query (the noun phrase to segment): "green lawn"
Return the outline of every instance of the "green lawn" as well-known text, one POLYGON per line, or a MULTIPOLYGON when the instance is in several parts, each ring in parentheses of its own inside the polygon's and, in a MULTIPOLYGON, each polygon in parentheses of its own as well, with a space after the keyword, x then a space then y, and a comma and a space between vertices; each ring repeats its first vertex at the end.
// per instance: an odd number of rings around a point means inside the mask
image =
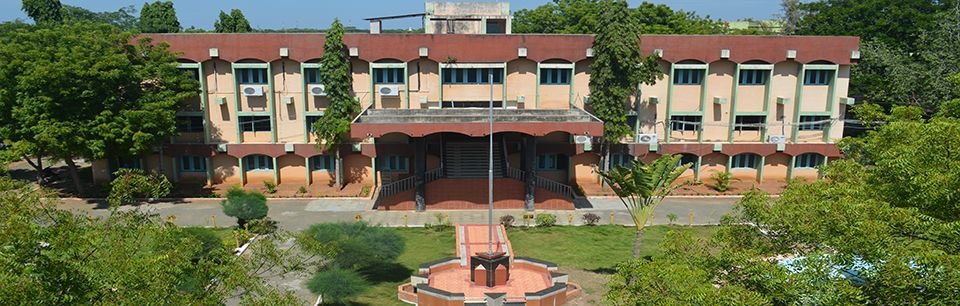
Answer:
MULTIPOLYGON (((556 263, 560 266, 560 271, 571 273, 571 281, 582 285, 586 294, 586 303, 598 301, 605 281, 604 274, 610 273, 617 263, 627 260, 632 256, 632 245, 635 235, 633 228, 618 226, 598 226, 586 227, 559 226, 548 228, 516 228, 508 230, 508 235, 517 256, 531 257, 556 263)), ((355 299, 356 305, 408 305, 396 299, 397 287, 401 284, 409 281, 409 276, 417 270, 420 264, 444 257, 456 256, 454 231, 437 232, 421 228, 398 228, 399 233, 406 239, 406 250, 400 257, 397 265, 387 266, 377 271, 370 271, 369 275, 374 279, 374 285, 366 294, 355 299)), ((646 229, 642 255, 657 256, 660 252, 657 246, 667 232, 671 230, 695 231, 699 236, 706 237, 715 232, 715 227, 652 226, 646 229)))

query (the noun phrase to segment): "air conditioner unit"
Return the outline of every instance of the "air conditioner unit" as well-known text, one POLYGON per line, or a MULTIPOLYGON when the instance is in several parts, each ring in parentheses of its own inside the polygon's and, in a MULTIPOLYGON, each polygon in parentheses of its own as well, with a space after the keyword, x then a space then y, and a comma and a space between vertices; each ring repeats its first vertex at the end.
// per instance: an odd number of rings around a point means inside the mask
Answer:
POLYGON ((262 96, 264 95, 262 86, 243 86, 242 88, 242 92, 244 96, 262 96))
POLYGON ((591 136, 583 135, 575 135, 574 138, 574 143, 577 144, 585 144, 592 143, 592 138, 591 136))
POLYGON ((399 94, 399 86, 382 86, 378 91, 381 96, 398 96, 399 94))
POLYGON ((286 105, 292 105, 294 102, 294 98, 292 97, 284 97, 283 99, 283 103, 286 105))
POLYGON ((591 101, 591 97, 589 96, 584 96, 583 99, 583 103, 585 104, 589 104, 591 101))
POLYGON ((785 144, 788 138, 784 135, 768 135, 767 137, 767 141, 768 143, 781 144, 785 144))
POLYGON ((429 102, 427 97, 426 96, 423 96, 419 97, 419 103, 423 105, 428 104, 429 102))
POLYGON ((657 134, 639 134, 636 139, 637 144, 638 143, 647 144, 653 144, 658 143, 658 138, 657 134))
POLYGON ((840 98, 840 100, 841 103, 849 106, 850 105, 854 105, 856 101, 855 98, 846 97, 840 98))
POLYGON ((284 146, 285 152, 290 153, 291 153, 295 151, 295 147, 294 144, 290 143, 285 143, 284 146))
POLYGON ((325 87, 324 85, 311 85, 309 89, 311 95, 314 96, 326 96, 325 87))
POLYGON ((786 97, 777 97, 777 103, 780 104, 789 104, 791 101, 791 99, 786 97))
POLYGON ((226 104, 226 98, 222 97, 218 97, 217 99, 216 97, 216 103, 221 106, 226 104))
POLYGON ((722 97, 716 96, 718 97, 714 97, 714 104, 726 104, 727 102, 727 98, 723 97, 722 97))
POLYGON ((524 103, 525 101, 525 96, 521 95, 518 95, 516 101, 519 103, 524 103))
POLYGON ((648 99, 648 103, 651 104, 658 104, 660 101, 658 97, 656 96, 650 96, 648 99))

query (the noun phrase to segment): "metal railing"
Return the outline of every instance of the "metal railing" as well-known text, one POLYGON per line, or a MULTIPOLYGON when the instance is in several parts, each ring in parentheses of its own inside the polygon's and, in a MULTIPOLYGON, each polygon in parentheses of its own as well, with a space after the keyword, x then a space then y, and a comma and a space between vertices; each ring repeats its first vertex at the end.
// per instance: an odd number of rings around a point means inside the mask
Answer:
MULTIPOLYGON (((398 180, 382 185, 377 196, 377 204, 381 200, 408 190, 415 188, 416 184, 416 176, 412 176, 398 180)), ((425 172, 425 184, 434 181, 443 177, 443 167, 439 167, 425 172)))
MULTIPOLYGON (((554 181, 540 176, 535 176, 535 183, 536 187, 545 189, 545 190, 562 195, 569 198, 573 199, 577 196, 573 188, 569 185, 554 181)), ((525 181, 525 171, 515 168, 509 167, 507 170, 508 177, 516 180, 525 181)))

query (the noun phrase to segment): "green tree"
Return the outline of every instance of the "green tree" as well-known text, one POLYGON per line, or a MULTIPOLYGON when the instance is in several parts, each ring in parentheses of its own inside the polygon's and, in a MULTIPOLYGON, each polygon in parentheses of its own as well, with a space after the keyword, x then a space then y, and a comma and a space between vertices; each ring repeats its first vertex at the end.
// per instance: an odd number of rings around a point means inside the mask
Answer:
POLYGON ((286 267, 273 259, 283 257, 273 245, 278 237, 263 237, 265 243, 252 246, 246 256, 234 256, 232 251, 218 246, 207 238, 201 238, 144 212, 111 209, 106 217, 90 217, 56 209, 57 200, 54 194, 31 185, 0 177, 0 260, 0 305, 152 305, 159 302, 180 305, 222 305, 231 300, 239 300, 245 304, 278 305, 304 305, 292 293, 267 285, 265 271, 279 273, 286 267))
POLYGON ((59 23, 63 20, 62 10, 62 6, 59 0, 22 0, 22 9, 36 24, 59 23))
POLYGON ((325 87, 329 104, 324 113, 312 126, 312 131, 318 140, 317 146, 321 149, 334 151, 336 163, 335 170, 335 183, 338 188, 343 186, 342 160, 340 154, 339 146, 349 141, 349 135, 351 120, 360 110, 359 102, 352 96, 352 78, 349 72, 349 59, 346 46, 343 41, 343 25, 336 18, 325 35, 324 52, 321 59, 320 78, 325 87))
POLYGON ((369 289, 369 283, 357 271, 338 268, 330 268, 317 273, 307 282, 307 288, 313 293, 321 296, 323 304, 333 304, 342 305, 349 301, 350 298, 357 296, 369 289))
POLYGON ((220 203, 224 213, 228 216, 237 218, 238 227, 243 229, 249 221, 261 219, 266 217, 269 209, 267 205, 266 197, 261 193, 253 191, 246 191, 238 187, 233 187, 226 192, 226 199, 220 203))
POLYGON ((655 211, 665 197, 671 194, 679 185, 674 183, 684 171, 690 168, 690 164, 680 165, 681 155, 672 156, 666 155, 660 157, 649 164, 639 161, 635 162, 630 168, 618 167, 610 171, 601 171, 600 175, 606 184, 608 184, 624 205, 630 214, 636 227, 636 238, 634 244, 634 257, 640 257, 640 248, 643 238, 643 232, 649 219, 653 217, 655 211))
POLYGON ((129 6, 121 8, 114 12, 94 12, 81 7, 67 5, 63 5, 62 10, 64 20, 70 22, 80 22, 84 21, 98 23, 104 23, 113 25, 124 31, 131 31, 136 30, 139 24, 139 19, 137 16, 137 9, 133 6, 129 6))
POLYGON ((214 31, 218 33, 232 33, 236 27, 232 16, 220 10, 219 16, 217 21, 215 21, 214 27, 214 31))
POLYGON ((118 170, 113 174, 114 178, 110 185, 110 191, 107 199, 109 204, 113 206, 137 203, 137 198, 149 198, 156 199, 168 196, 173 186, 165 176, 155 172, 148 174, 141 169, 129 169, 123 168, 118 170))
POLYGON ((152 3, 145 3, 140 13, 140 31, 144 33, 175 33, 180 32, 181 26, 178 20, 172 1, 156 1, 152 3))
POLYGON ((252 28, 240 9, 233 9, 229 15, 220 10, 219 19, 214 23, 215 32, 220 33, 240 33, 251 32, 252 28))
MULTIPOLYGON (((577 34, 595 34, 602 30, 600 13, 604 0, 556 0, 532 9, 524 9, 514 12, 513 32, 520 33, 554 33, 577 34)), ((654 4, 644 1, 637 7, 629 10, 642 33, 649 34, 719 34, 724 32, 724 25, 719 21, 680 10, 674 10, 667 5, 659 4, 654 4)))
POLYGON ((13 144, 13 150, 25 156, 46 156, 65 161, 77 191, 82 193, 83 189, 74 159, 79 158, 90 160, 106 159, 111 160, 152 152, 155 146, 176 134, 174 120, 176 111, 182 106, 181 101, 196 94, 200 84, 177 69, 175 55, 169 51, 167 44, 152 44, 149 38, 136 39, 107 24, 72 23, 49 27, 20 27, 0 37, 0 108, 8 111, 0 112, 0 137, 13 144))
POLYGON ((314 224, 305 231, 305 236, 322 244, 332 247, 337 252, 330 258, 332 264, 339 267, 349 269, 362 269, 381 263, 394 261, 403 253, 405 246, 403 238, 392 228, 369 225, 363 222, 353 222, 351 223, 336 223, 314 224))
POLYGON ((788 35, 794 35, 797 31, 797 27, 802 17, 802 13, 800 9, 800 0, 781 0, 781 10, 780 15, 777 16, 782 25, 781 34, 788 35))
POLYGON ((867 41, 875 40, 892 46, 903 47, 910 49, 918 47, 917 40, 925 30, 933 29, 937 22, 937 13, 942 12, 949 1, 923 0, 821 0, 801 3, 799 9, 803 17, 799 21, 797 25, 797 34, 804 35, 845 35, 858 36, 867 41))

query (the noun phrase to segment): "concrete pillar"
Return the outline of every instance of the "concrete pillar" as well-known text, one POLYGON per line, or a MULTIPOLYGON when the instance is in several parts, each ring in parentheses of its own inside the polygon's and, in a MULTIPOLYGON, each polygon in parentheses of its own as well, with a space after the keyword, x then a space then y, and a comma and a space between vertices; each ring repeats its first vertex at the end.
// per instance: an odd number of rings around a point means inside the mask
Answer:
POLYGON ((525 136, 523 142, 523 165, 525 173, 525 189, 524 208, 529 211, 534 211, 536 183, 536 165, 537 161, 536 144, 536 138, 531 136, 525 136))
POLYGON ((426 144, 424 138, 420 137, 421 138, 415 138, 415 150, 414 163, 416 180, 415 178, 415 195, 416 211, 420 212, 425 211, 426 207, 425 200, 425 191, 426 179, 425 175, 426 165, 426 144))

